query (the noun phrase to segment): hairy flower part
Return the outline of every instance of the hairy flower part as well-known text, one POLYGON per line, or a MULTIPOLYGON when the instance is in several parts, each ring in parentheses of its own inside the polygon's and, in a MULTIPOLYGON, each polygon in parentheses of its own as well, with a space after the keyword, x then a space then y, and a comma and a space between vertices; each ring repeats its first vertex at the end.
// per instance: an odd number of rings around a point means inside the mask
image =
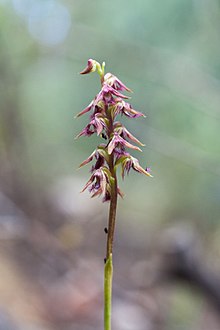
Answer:
POLYGON ((135 150, 142 151, 139 147, 133 145, 124 139, 116 132, 115 132, 108 146, 108 151, 109 155, 112 154, 113 150, 117 147, 122 146, 135 150))
POLYGON ((105 83, 110 86, 114 88, 116 90, 121 91, 125 91, 125 90, 129 92, 132 92, 132 90, 130 89, 117 78, 117 77, 110 73, 106 73, 108 74, 105 74, 104 79, 104 83, 105 83))

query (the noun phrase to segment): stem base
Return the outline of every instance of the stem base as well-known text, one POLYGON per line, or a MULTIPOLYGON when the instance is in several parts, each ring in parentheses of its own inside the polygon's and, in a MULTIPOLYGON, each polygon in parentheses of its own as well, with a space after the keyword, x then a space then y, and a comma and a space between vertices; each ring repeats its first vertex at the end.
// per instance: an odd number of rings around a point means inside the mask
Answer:
POLYGON ((106 262, 104 270, 104 330, 111 330, 111 311, 112 291, 112 285, 113 271, 112 254, 110 254, 110 255, 106 262))

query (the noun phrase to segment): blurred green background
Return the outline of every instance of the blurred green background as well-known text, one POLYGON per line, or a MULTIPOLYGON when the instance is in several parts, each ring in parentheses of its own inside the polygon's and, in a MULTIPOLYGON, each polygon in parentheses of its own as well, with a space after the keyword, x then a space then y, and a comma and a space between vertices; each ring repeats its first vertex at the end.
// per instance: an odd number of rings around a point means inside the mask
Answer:
MULTIPOLYGON (((42 228, 54 239, 66 257, 83 259, 85 264, 90 257, 95 259, 100 277, 97 286, 102 295, 102 259, 105 249, 105 240, 103 229, 106 224, 107 205, 102 205, 101 200, 90 200, 89 194, 79 195, 80 190, 89 176, 89 166, 77 171, 77 166, 93 151, 99 141, 97 137, 73 139, 88 122, 88 116, 74 120, 75 115, 88 105, 100 89, 98 75, 79 76, 79 72, 86 66, 88 58, 106 62, 106 71, 114 74, 133 90, 131 102, 134 108, 146 114, 147 118, 132 120, 123 118, 126 127, 146 144, 142 154, 133 153, 144 167, 150 167, 154 176, 151 180, 133 172, 120 185, 126 196, 119 203, 115 253, 116 267, 121 265, 123 278, 123 249, 136 260, 140 249, 143 253, 141 260, 157 234, 167 228, 181 224, 194 227, 207 247, 206 253, 217 261, 220 253, 220 227, 219 223, 220 203, 220 147, 219 143, 220 105, 220 2, 216 0, 169 0, 165 1, 141 0, 132 1, 82 0, 65 1, 57 0, 0 0, 0 145, 2 205, 6 205, 4 198, 8 198, 25 216, 25 232, 17 237, 17 228, 7 240, 6 216, 1 218, 2 234, 2 253, 5 261, 5 250, 10 246, 10 261, 17 247, 34 233, 43 240, 42 228), (56 217, 45 215, 48 208, 60 216, 56 217)), ((177 288, 174 294, 170 294, 172 300, 159 329, 191 329, 202 328, 201 311, 204 305, 189 293, 177 288)), ((76 320, 79 313, 67 322, 64 316, 62 326, 44 319, 42 310, 37 320, 29 319, 27 329, 36 329, 40 319, 44 320, 39 329, 96 329, 101 329, 101 318, 87 324, 76 320)), ((139 329, 157 329, 142 321, 131 327, 116 320, 115 327, 120 330, 139 329)), ((15 316, 9 307, 9 314, 18 319, 22 319, 21 313, 15 316)), ((25 273, 28 261, 19 270, 25 273)), ((47 244, 44 252, 54 248, 53 244, 48 249, 47 244)), ((126 308, 119 315, 127 314, 126 308)), ((116 271, 116 283, 120 284, 116 271)), ((100 307, 95 312, 102 314, 100 307)), ((122 294, 123 301, 129 299, 122 294)), ((2 299, 2 307, 7 299, 2 299)))

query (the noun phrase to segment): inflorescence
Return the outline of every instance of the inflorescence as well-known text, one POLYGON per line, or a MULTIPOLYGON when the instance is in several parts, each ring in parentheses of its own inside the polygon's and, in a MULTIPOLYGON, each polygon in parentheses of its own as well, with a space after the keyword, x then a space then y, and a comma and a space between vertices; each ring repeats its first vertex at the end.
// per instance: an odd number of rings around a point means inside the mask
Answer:
MULTIPOLYGON (((101 82, 101 89, 94 99, 84 110, 79 113, 76 117, 83 115, 90 112, 90 121, 86 127, 76 136, 90 136, 95 133, 105 139, 107 143, 101 143, 92 153, 88 158, 81 163, 79 167, 83 166, 95 159, 95 162, 91 169, 92 174, 82 191, 84 191, 88 188, 93 197, 103 195, 103 202, 110 201, 113 193, 113 186, 115 186, 116 174, 117 167, 121 165, 121 171, 122 179, 132 169, 147 176, 151 177, 149 168, 144 169, 140 165, 138 159, 132 157, 126 148, 141 151, 138 146, 131 144, 134 143, 144 147, 144 145, 125 128, 120 121, 117 120, 118 115, 124 115, 130 118, 146 117, 143 113, 136 111, 126 100, 130 98, 121 93, 125 91, 130 92, 132 91, 122 83, 117 77, 110 73, 104 74, 105 63, 101 65, 95 60, 89 59, 87 67, 80 74, 86 74, 97 71, 100 76, 101 82)), ((121 190, 117 187, 117 194, 123 197, 121 190)))

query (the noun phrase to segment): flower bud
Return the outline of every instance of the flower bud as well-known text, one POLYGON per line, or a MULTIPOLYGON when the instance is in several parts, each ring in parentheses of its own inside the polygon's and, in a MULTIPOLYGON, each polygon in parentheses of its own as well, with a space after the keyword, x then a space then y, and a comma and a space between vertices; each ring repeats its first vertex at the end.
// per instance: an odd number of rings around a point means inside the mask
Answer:
POLYGON ((95 72, 96 71, 97 63, 95 60, 91 59, 89 59, 87 65, 87 66, 84 70, 79 73, 82 74, 87 74, 93 72, 95 72))

